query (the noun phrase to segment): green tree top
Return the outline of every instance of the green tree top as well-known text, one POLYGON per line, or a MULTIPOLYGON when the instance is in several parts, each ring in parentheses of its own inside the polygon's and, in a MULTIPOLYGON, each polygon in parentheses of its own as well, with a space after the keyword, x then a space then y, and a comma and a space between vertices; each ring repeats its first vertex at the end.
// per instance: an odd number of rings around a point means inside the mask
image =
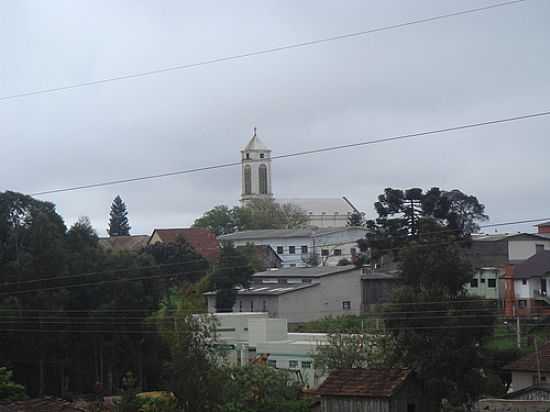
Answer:
POLYGON ((130 235, 130 228, 128 218, 127 216, 128 214, 126 206, 118 194, 113 201, 111 206, 110 217, 108 232, 110 237, 119 236, 126 236, 130 235))

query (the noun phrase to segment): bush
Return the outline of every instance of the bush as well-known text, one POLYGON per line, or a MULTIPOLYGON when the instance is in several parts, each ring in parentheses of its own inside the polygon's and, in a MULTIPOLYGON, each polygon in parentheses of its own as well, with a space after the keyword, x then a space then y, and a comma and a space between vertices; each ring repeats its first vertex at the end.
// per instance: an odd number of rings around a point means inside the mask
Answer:
POLYGON ((0 400, 7 400, 11 401, 18 400, 22 400, 26 398, 26 395, 24 386, 17 384, 13 382, 13 373, 5 367, 0 367, 0 400))

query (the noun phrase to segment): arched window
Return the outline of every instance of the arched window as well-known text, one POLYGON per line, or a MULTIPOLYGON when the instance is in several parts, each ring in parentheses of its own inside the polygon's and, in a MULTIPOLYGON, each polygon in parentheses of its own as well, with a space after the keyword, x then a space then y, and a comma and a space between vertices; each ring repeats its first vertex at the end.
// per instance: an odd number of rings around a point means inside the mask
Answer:
POLYGON ((251 167, 247 164, 244 169, 244 194, 248 194, 247 195, 251 194, 252 190, 252 184, 251 167))
POLYGON ((259 166, 259 193, 262 194, 267 194, 268 192, 268 185, 267 168, 265 164, 263 164, 259 166))

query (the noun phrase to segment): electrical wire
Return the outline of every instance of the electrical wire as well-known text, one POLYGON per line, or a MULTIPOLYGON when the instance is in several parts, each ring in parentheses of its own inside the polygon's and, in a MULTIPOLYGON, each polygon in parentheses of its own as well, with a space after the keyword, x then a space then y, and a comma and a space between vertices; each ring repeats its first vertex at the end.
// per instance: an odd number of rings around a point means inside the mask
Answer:
POLYGON ((303 42, 295 43, 238 54, 210 59, 192 63, 173 66, 137 73, 133 73, 95 80, 77 83, 70 85, 24 92, 10 95, 0 96, 0 101, 4 101, 36 95, 47 94, 108 83, 151 76, 169 72, 188 70, 193 68, 249 58, 262 55, 282 52, 288 50, 308 47, 341 40, 361 37, 375 33, 380 32, 403 28, 409 26, 416 25, 489 10, 517 4, 525 2, 527 0, 513 0, 476 8, 468 9, 390 25, 370 29, 362 31, 342 34, 303 42))
MULTIPOLYGON (((270 157, 273 160, 298 157, 353 148, 410 139, 450 132, 518 121, 544 117, 550 115, 550 110, 545 111, 536 112, 480 122, 463 124, 455 126, 418 132, 411 133, 346 144, 326 147, 274 156, 270 157)), ((35 192, 30 194, 32 196, 40 196, 51 194, 62 193, 109 186, 140 181, 144 181, 213 170, 231 167, 240 166, 242 162, 231 162, 220 164, 188 169, 123 179, 111 180, 101 182, 35 192)))

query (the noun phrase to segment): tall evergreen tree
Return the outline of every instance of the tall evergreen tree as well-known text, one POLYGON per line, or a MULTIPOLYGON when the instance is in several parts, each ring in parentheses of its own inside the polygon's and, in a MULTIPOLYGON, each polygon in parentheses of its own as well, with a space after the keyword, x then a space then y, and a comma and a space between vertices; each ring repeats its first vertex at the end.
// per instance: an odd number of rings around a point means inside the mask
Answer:
POLYGON ((110 217, 108 232, 111 237, 118 236, 126 236, 130 235, 130 229, 129 222, 127 216, 128 214, 126 206, 118 194, 113 201, 111 206, 110 217))

